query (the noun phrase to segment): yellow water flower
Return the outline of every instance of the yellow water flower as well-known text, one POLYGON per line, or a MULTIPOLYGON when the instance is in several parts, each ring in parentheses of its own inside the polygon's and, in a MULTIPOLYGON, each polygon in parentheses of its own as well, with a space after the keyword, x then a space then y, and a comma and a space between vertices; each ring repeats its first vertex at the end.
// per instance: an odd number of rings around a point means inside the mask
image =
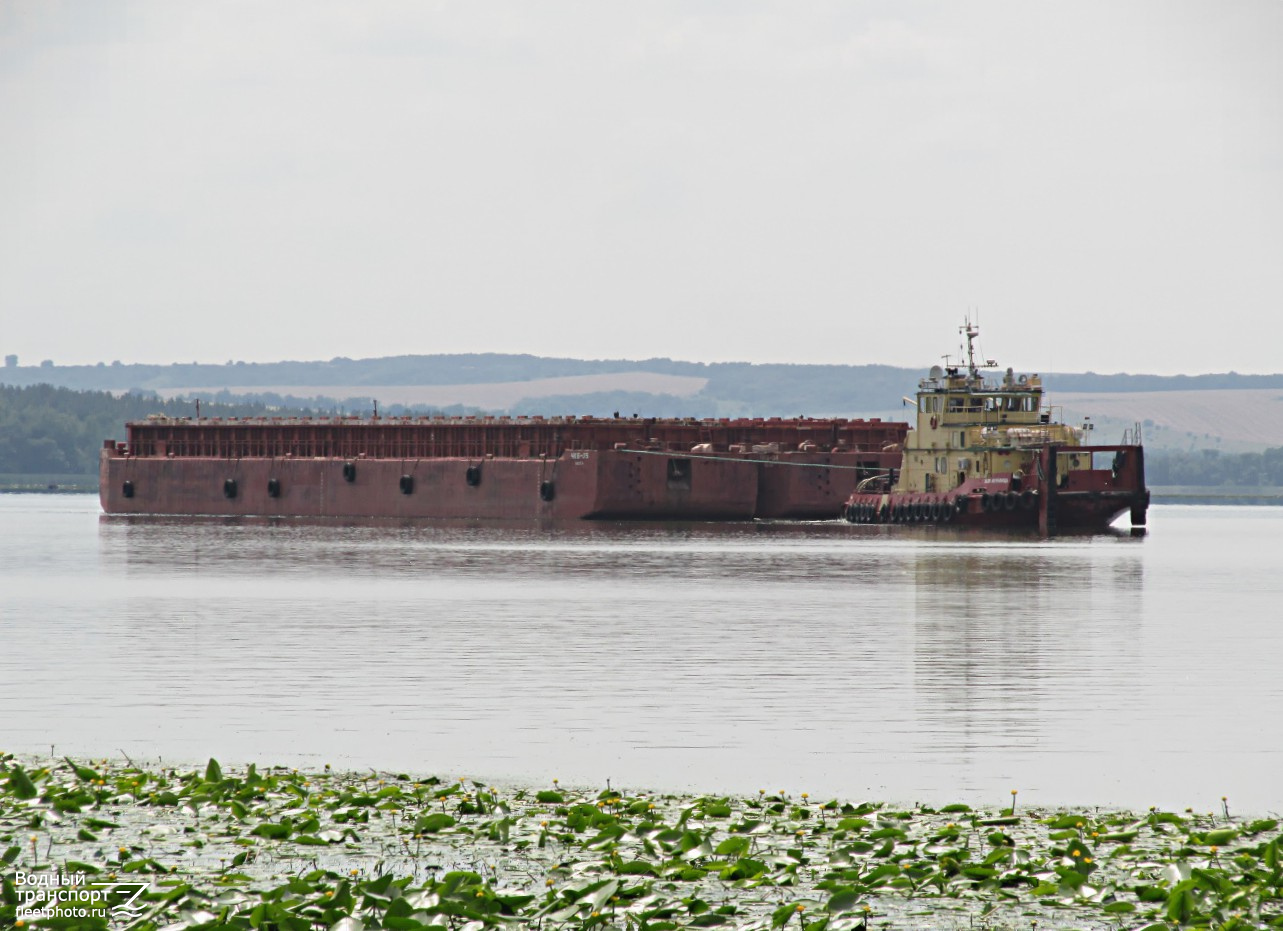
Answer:
POLYGON ((798 904, 796 907, 796 911, 800 913, 804 911, 806 906, 803 904, 798 904))

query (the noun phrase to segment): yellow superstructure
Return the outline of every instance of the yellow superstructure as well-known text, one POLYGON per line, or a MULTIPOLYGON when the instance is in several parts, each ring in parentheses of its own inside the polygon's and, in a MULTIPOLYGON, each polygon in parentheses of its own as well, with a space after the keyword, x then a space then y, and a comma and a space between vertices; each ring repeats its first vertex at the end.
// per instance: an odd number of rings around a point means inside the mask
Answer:
POLYGON ((1050 411, 1044 409, 1042 380, 1038 374, 1015 374, 1010 367, 999 380, 982 376, 981 369, 997 367, 991 360, 977 365, 972 344, 978 330, 969 322, 962 328, 967 338, 967 367, 933 367, 927 378, 921 379, 916 397, 916 428, 909 430, 904 444, 902 465, 894 491, 905 493, 945 493, 977 478, 990 479, 1018 491, 1023 476, 1036 466, 1037 449, 1048 445, 1081 446, 1084 430, 1052 421, 1050 411))

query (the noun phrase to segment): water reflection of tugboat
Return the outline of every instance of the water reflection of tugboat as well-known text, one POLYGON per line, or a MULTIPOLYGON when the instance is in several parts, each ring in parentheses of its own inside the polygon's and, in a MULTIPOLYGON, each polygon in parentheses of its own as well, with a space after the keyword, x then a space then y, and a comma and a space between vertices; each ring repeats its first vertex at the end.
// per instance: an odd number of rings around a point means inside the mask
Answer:
POLYGON ((1132 528, 1144 527, 1149 500, 1139 428, 1120 445, 1088 445, 1084 442, 1091 426, 1075 427, 1054 421, 1043 405, 1043 387, 1039 375, 1016 375, 1010 367, 1000 379, 984 378, 980 369, 997 367, 995 361, 976 362, 974 343, 979 329, 968 321, 961 331, 966 335, 966 368, 934 366, 917 391, 917 423, 903 441, 901 468, 862 480, 845 505, 844 516, 853 523, 953 523, 964 526, 1036 529, 1047 535, 1063 530, 1103 531, 1121 513, 1129 509, 1132 528))

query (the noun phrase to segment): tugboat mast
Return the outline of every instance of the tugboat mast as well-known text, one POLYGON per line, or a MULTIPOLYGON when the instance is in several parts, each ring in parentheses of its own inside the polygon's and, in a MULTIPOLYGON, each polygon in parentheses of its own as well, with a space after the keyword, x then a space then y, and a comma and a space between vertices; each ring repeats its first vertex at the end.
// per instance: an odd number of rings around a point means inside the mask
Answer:
POLYGON ((960 332, 966 336, 967 342, 966 348, 969 380, 978 382, 980 377, 978 371, 980 367, 992 368, 997 366, 996 360, 984 360, 983 366, 976 366, 973 343, 979 332, 978 325, 971 322, 968 315, 964 320, 964 326, 960 328, 960 332))

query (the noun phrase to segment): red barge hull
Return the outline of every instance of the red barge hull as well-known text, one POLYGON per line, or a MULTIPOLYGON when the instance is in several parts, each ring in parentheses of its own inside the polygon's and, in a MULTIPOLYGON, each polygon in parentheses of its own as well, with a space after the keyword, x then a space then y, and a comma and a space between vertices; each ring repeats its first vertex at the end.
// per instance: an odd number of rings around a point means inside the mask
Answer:
POLYGON ((656 520, 832 519, 838 516, 859 481, 897 465, 907 424, 868 420, 672 420, 569 418, 362 419, 358 420, 154 420, 128 424, 128 443, 105 442, 100 461, 100 499, 107 514, 242 515, 281 517, 525 520, 631 519, 656 520))

